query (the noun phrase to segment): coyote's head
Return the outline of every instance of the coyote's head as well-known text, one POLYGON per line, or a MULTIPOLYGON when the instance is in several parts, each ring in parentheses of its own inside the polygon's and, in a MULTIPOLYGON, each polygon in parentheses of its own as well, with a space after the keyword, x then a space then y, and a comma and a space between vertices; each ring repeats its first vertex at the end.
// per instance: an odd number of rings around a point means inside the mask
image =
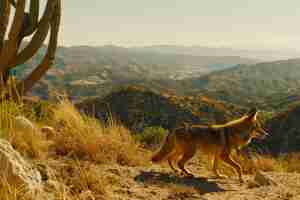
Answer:
POLYGON ((269 135, 269 133, 263 129, 257 117, 259 111, 255 108, 253 109, 251 109, 249 113, 248 111, 247 117, 249 122, 250 122, 251 126, 250 134, 252 138, 264 139, 265 137, 269 135))

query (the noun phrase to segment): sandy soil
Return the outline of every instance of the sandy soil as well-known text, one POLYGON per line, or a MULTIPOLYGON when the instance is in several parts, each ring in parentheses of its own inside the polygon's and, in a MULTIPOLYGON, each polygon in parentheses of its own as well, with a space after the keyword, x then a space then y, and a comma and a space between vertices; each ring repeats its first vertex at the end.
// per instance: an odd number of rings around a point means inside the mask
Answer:
POLYGON ((107 187, 111 199, 124 200, 172 200, 170 199, 189 200, 197 199, 204 200, 258 200, 262 199, 275 200, 300 200, 300 174, 294 173, 266 173, 266 175, 277 183, 277 185, 267 186, 260 186, 252 187, 251 184, 254 179, 254 175, 244 175, 245 183, 240 184, 235 175, 226 179, 214 179, 212 173, 199 165, 199 163, 192 161, 186 167, 195 174, 195 177, 186 177, 180 176, 174 173, 165 165, 151 165, 143 167, 124 167, 117 165, 101 166, 101 172, 110 183, 107 187))

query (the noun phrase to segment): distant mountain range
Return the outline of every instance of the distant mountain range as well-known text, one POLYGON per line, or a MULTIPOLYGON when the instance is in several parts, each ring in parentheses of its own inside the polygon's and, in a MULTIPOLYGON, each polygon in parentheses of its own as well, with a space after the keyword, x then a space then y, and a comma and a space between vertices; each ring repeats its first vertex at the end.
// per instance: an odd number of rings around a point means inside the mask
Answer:
MULTIPOLYGON (((214 71, 232 67, 238 64, 250 64, 257 63, 258 60, 240 57, 241 56, 210 56, 192 55, 185 53, 176 52, 172 53, 165 53, 155 50, 155 48, 146 50, 148 48, 126 48, 114 46, 91 47, 87 46, 79 46, 75 47, 58 47, 55 63, 41 82, 35 87, 34 94, 46 96, 49 88, 58 88, 60 91, 65 90, 73 97, 105 95, 115 87, 134 84, 139 84, 157 89, 173 89, 178 90, 181 86, 176 82, 183 79, 201 76, 214 71)), ((45 49, 42 49, 37 56, 24 65, 19 66, 17 70, 18 76, 22 76, 32 70, 32 66, 36 65, 41 59, 45 49)))
POLYGON ((161 53, 170 54, 182 54, 198 56, 237 56, 245 58, 249 58, 262 61, 272 61, 288 59, 295 58, 300 58, 300 51, 293 49, 282 49, 266 50, 258 49, 260 50, 238 49, 222 47, 215 47, 193 46, 187 46, 165 45, 157 45, 155 46, 137 47, 136 49, 139 51, 149 51, 153 52, 153 51, 161 53))

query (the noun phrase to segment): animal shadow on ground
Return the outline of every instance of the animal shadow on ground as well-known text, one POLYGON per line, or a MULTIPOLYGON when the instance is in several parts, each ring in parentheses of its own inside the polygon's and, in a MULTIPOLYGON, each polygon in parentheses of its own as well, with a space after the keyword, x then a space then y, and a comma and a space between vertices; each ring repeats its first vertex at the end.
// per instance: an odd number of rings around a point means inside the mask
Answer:
POLYGON ((225 191, 225 190, 217 185, 216 182, 210 181, 203 177, 183 177, 170 173, 166 173, 151 171, 150 172, 146 171, 141 171, 141 173, 135 177, 135 181, 154 185, 175 184, 180 186, 184 186, 191 187, 195 189, 201 194, 209 193, 214 192, 221 192, 225 191))

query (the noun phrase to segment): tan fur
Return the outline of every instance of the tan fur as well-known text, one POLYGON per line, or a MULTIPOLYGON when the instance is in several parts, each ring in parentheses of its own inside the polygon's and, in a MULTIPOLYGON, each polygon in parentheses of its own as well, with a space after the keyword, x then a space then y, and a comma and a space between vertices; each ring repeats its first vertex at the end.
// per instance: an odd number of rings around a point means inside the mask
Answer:
POLYGON ((207 154, 213 155, 213 171, 217 177, 222 177, 218 171, 218 164, 220 159, 235 169, 239 176, 239 179, 242 183, 242 170, 240 165, 232 159, 231 154, 232 150, 238 150, 250 143, 252 138, 260 138, 269 134, 260 127, 260 126, 256 118, 257 116, 256 110, 236 120, 234 120, 225 124, 207 126, 199 125, 195 125, 180 127, 176 129, 168 135, 160 151, 155 154, 152 158, 153 162, 167 161, 172 169, 177 173, 177 169, 175 169, 174 164, 177 164, 180 170, 187 175, 193 175, 185 169, 184 166, 187 161, 192 158, 198 149, 207 154))

